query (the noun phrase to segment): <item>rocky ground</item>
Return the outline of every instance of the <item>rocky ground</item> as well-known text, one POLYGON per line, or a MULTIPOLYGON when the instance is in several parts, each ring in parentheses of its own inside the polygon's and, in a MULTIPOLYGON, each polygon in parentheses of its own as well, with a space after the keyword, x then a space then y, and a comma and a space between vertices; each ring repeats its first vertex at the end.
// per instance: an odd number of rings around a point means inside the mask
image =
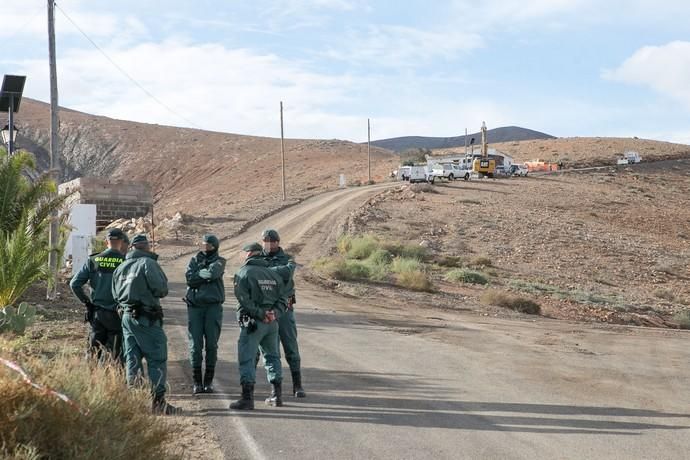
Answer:
POLYGON ((384 240, 394 240, 428 246, 433 256, 460 256, 466 263, 475 258, 488 258, 491 264, 480 269, 490 279, 487 286, 455 285, 442 281, 442 272, 434 275, 440 293, 431 298, 424 294, 411 294, 438 304, 452 305, 459 298, 477 300, 487 288, 508 291, 536 300, 540 304, 544 315, 557 318, 613 323, 676 327, 673 316, 688 309, 690 302, 688 259, 690 212, 685 203, 690 187, 690 160, 681 160, 630 167, 519 178, 438 183, 434 186, 401 186, 382 193, 349 218, 348 232, 352 234, 372 234, 384 240))

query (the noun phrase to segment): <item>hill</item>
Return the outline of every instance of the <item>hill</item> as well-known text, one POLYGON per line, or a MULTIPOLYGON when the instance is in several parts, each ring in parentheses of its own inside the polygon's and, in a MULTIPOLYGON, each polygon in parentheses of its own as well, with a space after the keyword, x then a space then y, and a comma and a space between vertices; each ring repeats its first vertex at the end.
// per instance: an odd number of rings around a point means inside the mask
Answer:
MULTIPOLYGON (((227 228, 218 232, 232 232, 245 223, 278 208, 319 192, 337 188, 340 174, 345 174, 348 183, 364 183, 367 179, 367 145, 337 140, 286 139, 285 146, 287 202, 282 201, 280 139, 172 127, 118 120, 65 109, 60 110, 60 142, 64 181, 83 176, 110 177, 114 179, 145 180, 153 184, 156 218, 170 216, 179 211, 200 218, 222 216, 227 228)), ((15 120, 19 129, 18 148, 24 148, 36 154, 41 169, 48 167, 49 125, 49 104, 25 98, 15 120)), ((396 166, 399 158, 394 153, 380 148, 372 148, 372 178, 381 182, 396 166)))
MULTIPOLYGON (((465 143, 465 135, 453 137, 433 137, 411 136, 391 138, 373 141, 372 145, 397 152, 401 152, 411 148, 436 149, 464 147, 465 143)), ((553 139, 554 136, 528 129, 514 126, 510 126, 487 130, 488 143, 496 143, 537 139, 553 139)), ((472 134, 467 134, 468 145, 473 137, 477 146, 481 141, 481 134, 477 132, 472 134)))
MULTIPOLYGON (((635 138, 581 137, 569 138, 545 139, 495 143, 491 143, 490 147, 511 155, 517 163, 533 159, 541 159, 551 162, 564 164, 566 168, 571 167, 580 167, 614 165, 619 157, 626 151, 631 150, 637 151, 642 157, 643 162, 686 158, 690 157, 690 145, 680 144, 635 138)), ((463 149, 434 149, 433 155, 447 155, 453 153, 463 153, 463 149)))

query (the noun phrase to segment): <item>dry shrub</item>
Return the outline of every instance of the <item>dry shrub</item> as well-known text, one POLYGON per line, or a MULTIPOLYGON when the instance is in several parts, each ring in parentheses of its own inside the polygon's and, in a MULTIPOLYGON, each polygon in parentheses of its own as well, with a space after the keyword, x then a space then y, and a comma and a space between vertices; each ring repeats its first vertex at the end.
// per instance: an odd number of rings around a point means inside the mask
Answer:
POLYGON ((416 183, 409 186, 410 190, 415 193, 425 192, 426 193, 439 193, 439 192, 432 184, 428 183, 416 183))
POLYGON ((477 256, 479 257, 475 257, 470 260, 469 265, 473 267, 491 267, 492 265, 492 261, 489 257, 485 256, 477 256))
POLYGON ((91 459, 118 458, 144 459, 157 458, 179 458, 166 450, 166 446, 175 434, 163 418, 150 415, 151 401, 148 389, 129 390, 125 384, 123 374, 117 365, 97 366, 82 359, 61 357, 50 361, 31 360, 22 364, 35 382, 48 386, 68 396, 81 408, 81 412, 74 407, 23 382, 15 372, 0 365, 0 444, 3 450, 0 454, 10 458, 68 458, 91 459))
POLYGON ((681 329, 690 329, 690 310, 686 310, 678 313, 673 316, 673 320, 676 321, 681 329))
POLYGON ((399 273, 396 277, 397 285, 409 289, 418 291, 433 292, 434 288, 433 284, 429 279, 427 274, 420 270, 412 270, 410 271, 406 271, 399 273))
POLYGON ((676 299, 675 295, 671 290, 667 289, 658 289, 653 292, 655 297, 672 302, 676 299))
POLYGON ((462 267, 465 263, 464 259, 459 256, 439 256, 433 261, 438 265, 442 267, 453 268, 458 268, 462 267))
POLYGON ((537 315, 541 313, 541 307, 535 302, 529 299, 521 297, 513 296, 503 292, 494 290, 488 290, 481 296, 480 300, 482 304, 497 306, 528 314, 533 314, 537 315))
POLYGON ((323 258, 314 262, 313 267, 316 271, 327 277, 344 281, 365 280, 369 279, 371 274, 370 269, 365 263, 357 260, 350 260, 337 257, 335 258, 323 258))

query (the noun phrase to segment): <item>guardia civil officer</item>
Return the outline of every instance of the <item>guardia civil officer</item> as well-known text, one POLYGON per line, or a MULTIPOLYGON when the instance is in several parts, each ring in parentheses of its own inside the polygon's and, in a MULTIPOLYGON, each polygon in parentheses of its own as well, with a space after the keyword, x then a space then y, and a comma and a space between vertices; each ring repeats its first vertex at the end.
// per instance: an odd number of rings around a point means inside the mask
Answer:
POLYGON ((219 240, 215 235, 205 234, 202 240, 202 250, 192 257, 187 267, 186 274, 187 289, 185 300, 187 304, 190 359, 193 371, 193 394, 213 392, 213 381, 217 359, 218 342, 221 332, 225 291, 223 278, 226 262, 225 258, 218 256, 219 240), (205 370, 202 381, 202 356, 204 348, 206 353, 205 358, 205 370))
POLYGON ((91 329, 89 336, 89 355, 96 356, 99 360, 104 357, 103 350, 109 352, 113 358, 121 362, 122 356, 122 332, 121 321, 117 311, 117 302, 113 299, 112 288, 112 280, 114 272, 124 260, 125 244, 126 236, 119 228, 109 229, 106 235, 107 250, 99 253, 92 254, 80 270, 75 274, 70 283, 70 287, 75 296, 85 304, 85 322, 89 322, 91 329), (90 297, 85 293, 83 287, 87 282, 90 287, 91 293, 90 297))
POLYGON ((158 256, 151 251, 150 244, 145 234, 136 234, 132 240, 132 248, 126 256, 125 260, 113 273, 113 296, 123 309, 122 322, 127 381, 129 386, 133 386, 142 374, 142 358, 146 359, 148 367, 148 375, 151 382, 153 399, 152 413, 169 415, 179 413, 179 409, 167 403, 165 399, 167 371, 167 338, 162 326, 163 315, 160 300, 168 294, 167 278, 157 261, 158 256))
POLYGON ((238 302, 237 314, 241 327, 240 336, 238 340, 238 359, 242 397, 230 405, 230 409, 245 410, 254 409, 254 389, 256 373, 255 358, 258 350, 264 355, 268 381, 272 384, 272 396, 266 401, 271 405, 282 406, 282 372, 280 358, 277 318, 285 311, 285 295, 286 283, 291 278, 295 263, 277 267, 269 268, 268 263, 261 257, 262 247, 259 243, 252 243, 242 247, 246 258, 244 264, 234 276, 234 292, 238 302))
MULTIPOLYGON (((294 279, 291 277, 286 286, 285 294, 286 312, 278 318, 280 341, 291 372, 293 387, 293 395, 296 397, 307 397, 302 385, 301 374, 301 362, 297 338, 297 329, 294 311, 296 301, 294 279)), ((287 254, 283 250, 280 246, 280 238, 278 232, 273 229, 266 229, 262 234, 263 249, 262 256, 269 264, 269 266, 276 266, 285 265, 293 259, 287 254)))

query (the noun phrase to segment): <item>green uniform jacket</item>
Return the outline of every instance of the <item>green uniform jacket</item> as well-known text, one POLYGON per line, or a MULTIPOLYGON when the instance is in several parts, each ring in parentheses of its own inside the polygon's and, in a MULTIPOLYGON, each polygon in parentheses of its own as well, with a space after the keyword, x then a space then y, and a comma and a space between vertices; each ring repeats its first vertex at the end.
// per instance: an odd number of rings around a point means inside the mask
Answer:
POLYGON ((131 311, 137 305, 143 306, 145 311, 154 312, 160 309, 160 298, 165 297, 168 293, 167 277, 157 262, 158 254, 135 249, 128 253, 125 260, 116 270, 113 275, 113 282, 112 287, 114 299, 126 309, 131 311))
POLYGON ((234 292, 238 302, 238 312, 247 314, 256 320, 260 321, 264 319, 265 311, 272 308, 282 313, 285 309, 286 283, 292 276, 295 266, 293 261, 286 265, 269 268, 269 264, 258 255, 247 259, 245 263, 234 276, 234 292))
POLYGON ((193 305, 199 307, 206 307, 221 304, 225 301, 225 290, 223 280, 226 262, 224 258, 219 256, 217 250, 209 256, 204 252, 199 252, 196 256, 192 257, 187 267, 186 273, 187 289, 186 298, 193 305))
MULTIPOLYGON (((291 256, 284 252, 282 248, 279 247, 277 251, 273 253, 267 253, 264 251, 261 255, 263 259, 267 261, 270 267, 275 267, 284 265, 288 265, 290 262, 294 262, 291 256)), ((292 275, 286 284, 286 296, 290 296, 295 294, 295 285, 292 275)))
POLYGON ((115 310, 117 303, 113 298, 112 287, 112 283, 113 273, 124 260, 124 256, 119 252, 112 249, 107 249, 106 251, 96 254, 92 254, 79 272, 75 274, 70 283, 70 287, 75 296, 84 303, 89 301, 98 306, 110 310, 115 310), (83 287, 88 282, 91 288, 91 300, 85 293, 83 287))

